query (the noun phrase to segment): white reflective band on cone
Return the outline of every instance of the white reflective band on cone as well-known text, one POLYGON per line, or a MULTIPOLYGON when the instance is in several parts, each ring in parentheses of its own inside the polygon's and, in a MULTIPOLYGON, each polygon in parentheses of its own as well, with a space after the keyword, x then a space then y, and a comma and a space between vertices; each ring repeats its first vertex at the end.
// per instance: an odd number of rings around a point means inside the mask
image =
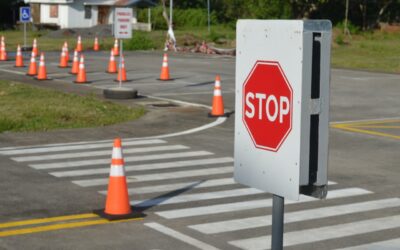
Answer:
POLYGON ((168 66, 167 62, 163 62, 162 67, 168 67, 168 66))
POLYGON ((215 81, 215 87, 221 87, 221 85, 220 81, 215 81))
POLYGON ((220 89, 215 89, 214 92, 214 96, 221 96, 222 94, 220 89))
POLYGON ((112 158, 115 159, 121 159, 123 158, 122 153, 122 149, 120 148, 114 147, 112 151, 112 158))
POLYGON ((118 177, 121 176, 125 176, 125 171, 123 165, 111 165, 110 174, 110 176, 118 177))

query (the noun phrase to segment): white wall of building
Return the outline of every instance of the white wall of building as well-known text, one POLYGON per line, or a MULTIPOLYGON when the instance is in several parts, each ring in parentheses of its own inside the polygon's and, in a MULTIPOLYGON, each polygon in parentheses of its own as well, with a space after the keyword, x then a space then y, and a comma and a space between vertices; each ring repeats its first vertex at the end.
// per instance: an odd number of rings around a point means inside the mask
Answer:
POLYGON ((51 18, 50 15, 50 5, 48 4, 41 4, 40 7, 40 19, 41 23, 56 24, 58 25, 59 23, 59 18, 51 18))

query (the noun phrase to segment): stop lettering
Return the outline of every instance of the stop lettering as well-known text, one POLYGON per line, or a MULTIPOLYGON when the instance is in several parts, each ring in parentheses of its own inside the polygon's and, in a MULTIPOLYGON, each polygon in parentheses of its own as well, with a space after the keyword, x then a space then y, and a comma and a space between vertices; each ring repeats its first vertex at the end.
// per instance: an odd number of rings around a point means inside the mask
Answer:
POLYGON ((257 61, 252 70, 243 84, 243 121, 255 146, 259 148, 271 151, 278 151, 280 147, 290 132, 292 121, 292 89, 278 62, 262 61, 257 61))

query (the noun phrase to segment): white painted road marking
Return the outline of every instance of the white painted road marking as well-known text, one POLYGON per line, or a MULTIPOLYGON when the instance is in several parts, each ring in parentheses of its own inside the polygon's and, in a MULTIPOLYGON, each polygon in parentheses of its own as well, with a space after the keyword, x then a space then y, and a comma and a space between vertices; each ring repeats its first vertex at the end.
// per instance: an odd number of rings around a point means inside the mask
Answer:
MULTIPOLYGON (((53 160, 63 159, 80 158, 98 156, 102 156, 111 155, 111 149, 109 150, 104 150, 84 152, 69 153, 55 154, 50 154, 30 156, 14 157, 11 159, 18 162, 38 161, 53 160)), ((189 147, 182 145, 175 145, 157 146, 151 147, 133 148, 129 148, 124 145, 123 150, 123 154, 140 153, 152 152, 167 151, 180 150, 184 149, 188 149, 189 147)))
MULTIPOLYGON (((285 223, 289 223, 302 221, 323 218, 354 213, 363 212, 394 207, 400 206, 400 198, 392 198, 390 199, 378 200, 342 205, 312 209, 287 213, 285 213, 285 223)), ((247 229, 265 227, 272 225, 272 219, 271 215, 266 215, 254 217, 231 220, 193 225, 188 226, 191 228, 205 234, 209 234, 222 233, 247 229)))
MULTIPOLYGON (((272 206, 272 199, 263 199, 261 200, 251 200, 243 202, 228 203, 215 205, 194 207, 181 209, 169 210, 160 212, 156 212, 156 214, 164 218, 170 219, 183 218, 188 217, 205 215, 240 211, 259 208, 264 208, 272 206)), ((358 188, 348 188, 346 189, 342 189, 330 191, 328 192, 327 199, 331 199, 349 197, 368 194, 373 193, 367 190, 358 188)), ((302 195, 300 200, 296 201, 286 200, 284 204, 290 204, 301 203, 315 201, 318 199, 311 197, 302 195)))
MULTIPOLYGON (((187 167, 194 166, 198 166, 212 164, 230 163, 233 162, 233 158, 229 157, 223 157, 219 158, 215 158, 197 159, 181 161, 167 162, 154 163, 144 164, 129 166, 125 166, 125 171, 127 172, 132 171, 151 170, 173 168, 187 167)), ((109 167, 105 168, 88 169, 80 170, 74 170, 66 171, 50 172, 51 175, 58 177, 66 177, 83 176, 99 174, 104 174, 109 173, 109 167)))
MULTIPOLYGON (((321 241, 346 237, 384 230, 400 227, 400 217, 399 215, 393 216, 381 218, 366 220, 336 225, 290 232, 284 234, 284 246, 290 246, 321 241)), ((231 241, 228 243, 239 248, 247 250, 260 250, 269 249, 271 242, 271 236, 263 236, 254 238, 231 241)))
POLYGON ((190 245, 198 249, 207 250, 218 250, 218 248, 216 248, 210 245, 193 238, 174 230, 157 223, 153 222, 151 223, 145 223, 144 225, 164 234, 190 245))
POLYGON ((337 249, 335 250, 399 250, 400 248, 400 238, 396 238, 398 239, 395 239, 384 241, 377 242, 366 244, 361 245, 352 247, 337 249))
MULTIPOLYGON (((77 161, 67 161, 50 163, 36 164, 29 164, 29 166, 35 169, 54 169, 65 168, 78 167, 96 165, 106 165, 110 163, 110 158, 106 159, 97 159, 77 161)), ((160 154, 146 155, 136 156, 132 156, 124 157, 125 163, 132 162, 143 161, 158 160, 163 159, 184 158, 188 157, 201 156, 212 155, 213 153, 206 151, 192 151, 188 152, 174 153, 160 154)))
MULTIPOLYGON (((174 179, 181 178, 199 176, 207 176, 215 174, 224 174, 233 172, 233 166, 229 166, 230 167, 207 168, 196 170, 188 170, 173 172, 154 174, 141 175, 131 176, 127 176, 127 183, 139 182, 150 181, 170 179, 174 179)), ((108 178, 100 178, 98 179, 93 179, 83 180, 71 181, 79 186, 86 187, 95 186, 108 185, 108 178)))

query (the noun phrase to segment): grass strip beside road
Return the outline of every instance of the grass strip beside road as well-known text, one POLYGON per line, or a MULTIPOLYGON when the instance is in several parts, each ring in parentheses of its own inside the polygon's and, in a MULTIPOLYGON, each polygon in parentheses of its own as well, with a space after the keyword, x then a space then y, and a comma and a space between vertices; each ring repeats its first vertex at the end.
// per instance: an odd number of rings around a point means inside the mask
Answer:
POLYGON ((0 81, 0 133, 6 131, 44 131, 53 129, 94 127, 110 125, 137 119, 146 112, 142 107, 133 108, 120 105, 110 102, 100 100, 93 95, 81 96, 26 85, 18 82, 0 81))

